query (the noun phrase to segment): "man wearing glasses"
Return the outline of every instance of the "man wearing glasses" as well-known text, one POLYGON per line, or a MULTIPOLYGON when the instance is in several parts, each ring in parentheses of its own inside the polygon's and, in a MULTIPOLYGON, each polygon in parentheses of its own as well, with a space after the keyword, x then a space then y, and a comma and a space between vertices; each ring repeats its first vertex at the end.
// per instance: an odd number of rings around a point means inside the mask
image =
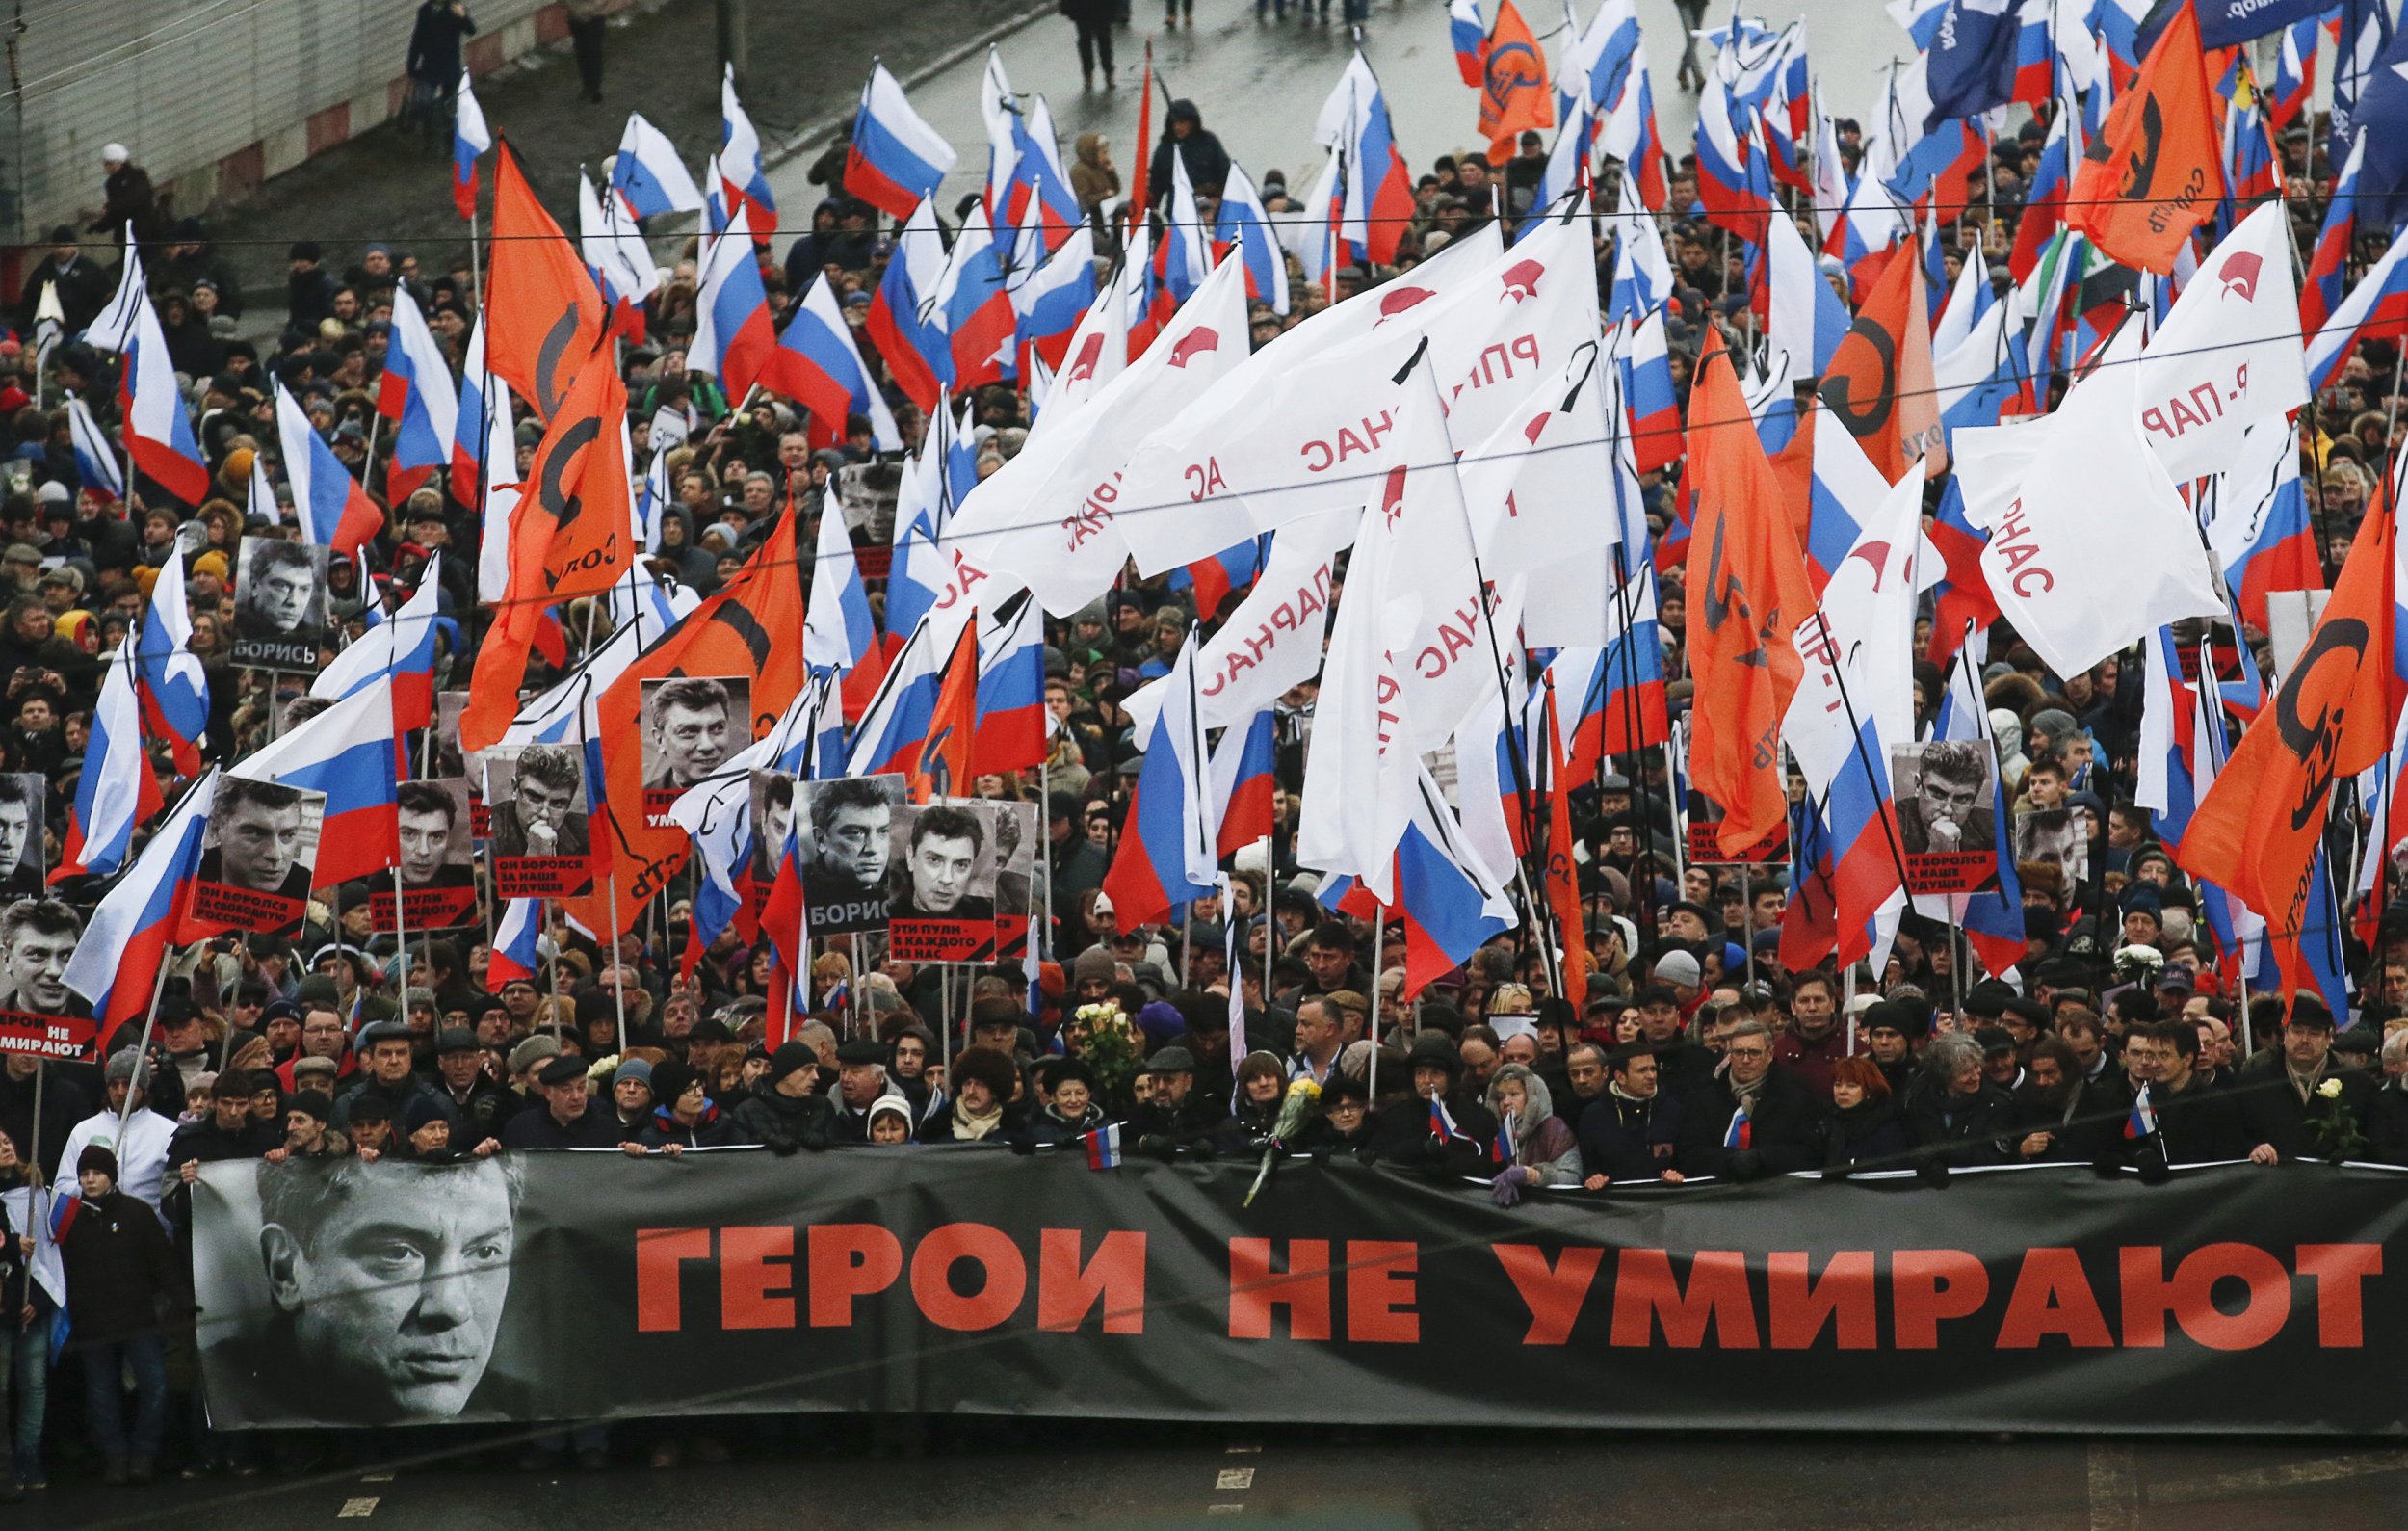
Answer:
POLYGON ((1728 1028, 1722 1062, 1685 1103, 1684 1138, 1678 1156, 1686 1174, 1741 1180, 1813 1168, 1817 1104, 1805 1086, 1793 1073, 1773 1069, 1774 1040, 1768 1026, 1749 1016, 1728 1028))

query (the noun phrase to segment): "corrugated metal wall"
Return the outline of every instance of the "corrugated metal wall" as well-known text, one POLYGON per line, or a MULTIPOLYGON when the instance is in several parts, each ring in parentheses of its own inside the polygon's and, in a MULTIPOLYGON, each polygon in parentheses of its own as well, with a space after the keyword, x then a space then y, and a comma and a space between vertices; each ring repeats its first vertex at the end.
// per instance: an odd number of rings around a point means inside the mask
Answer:
MULTIPOLYGON (((10 51, 13 119, 0 116, 0 243, 22 243, 101 202, 99 149, 112 141, 125 143, 163 191, 173 184, 178 210, 196 213, 217 196, 222 177, 233 191, 280 172, 391 115, 416 11, 416 0, 29 0, 10 51)), ((510 49, 480 48, 480 64, 525 51, 536 42, 534 19, 552 0, 470 0, 481 40, 514 29, 510 49)))

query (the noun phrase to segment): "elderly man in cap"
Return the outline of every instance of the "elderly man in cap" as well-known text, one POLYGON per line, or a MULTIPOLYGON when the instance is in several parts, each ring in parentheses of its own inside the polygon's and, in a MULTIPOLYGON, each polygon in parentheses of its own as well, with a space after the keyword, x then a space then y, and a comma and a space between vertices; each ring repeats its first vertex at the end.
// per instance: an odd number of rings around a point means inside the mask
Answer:
POLYGON ((442 1030, 435 1042, 436 1068, 440 1080, 439 1095, 457 1122, 454 1147, 470 1151, 486 1139, 498 1139, 502 1129, 523 1102, 508 1086, 485 1070, 487 1053, 474 1031, 459 1026, 442 1030))
POLYGON ((336 1125, 348 1131, 354 1112, 363 1100, 374 1098, 384 1106, 387 1121, 398 1121, 411 1100, 422 1095, 432 1096, 435 1093, 413 1073, 416 1041, 408 1025, 398 1021, 383 1021, 362 1028, 357 1042, 364 1062, 366 1078, 355 1081, 336 1101, 336 1125))
POLYGON ((565 1053, 546 1060, 536 1075, 537 1092, 543 1102, 540 1109, 524 1109, 507 1123, 500 1141, 503 1148, 515 1150, 617 1147, 623 1139, 615 1111, 594 1102, 586 1061, 565 1053))
POLYGON ((106 1106, 74 1126, 60 1153, 61 1174, 54 1189, 61 1198, 72 1198, 78 1193, 73 1168, 86 1148, 96 1145, 114 1151, 120 1169, 113 1177, 119 1190, 158 1210, 165 1189, 169 1148, 176 1131, 176 1122, 149 1108, 147 1100, 151 1068, 131 1045, 112 1055, 106 1067, 106 1106), (124 1114, 123 1131, 119 1130, 120 1112, 124 1114))
POLYGON ((1207 1137, 1227 1115, 1194 1093, 1196 1062, 1188 1048, 1173 1043, 1158 1049, 1145 1064, 1151 1084, 1151 1095, 1129 1114, 1128 1126, 1135 1132, 1139 1150, 1167 1155, 1178 1148, 1192 1146, 1207 1137))
POLYGON ((837 1048, 838 1079, 834 1120, 830 1133, 836 1143, 868 1143, 870 1107, 884 1094, 899 1093, 889 1080, 885 1065, 888 1054, 885 1045, 865 1038, 843 1043, 837 1048))
POLYGON ((2312 1120, 2322 1112, 2325 1086, 2334 1086, 2335 1109, 2363 1122, 2377 1082, 2363 1072, 2343 1071, 2332 1054, 2336 1022, 2320 1001, 2302 991, 2294 996, 2279 1047, 2261 1050, 2238 1070, 2235 1088, 2252 1163, 2266 1164, 2322 1152, 2312 1120), (2318 1111, 2311 1113, 2310 1101, 2317 1101, 2318 1111))

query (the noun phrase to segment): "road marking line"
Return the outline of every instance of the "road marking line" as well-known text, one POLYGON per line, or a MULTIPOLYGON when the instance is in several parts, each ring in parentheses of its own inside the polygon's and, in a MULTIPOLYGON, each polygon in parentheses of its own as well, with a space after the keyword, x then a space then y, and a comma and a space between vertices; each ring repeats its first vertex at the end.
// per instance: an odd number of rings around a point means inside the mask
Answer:
POLYGON ((1208 1514, 1216 1515, 1234 1514, 1241 1513, 1244 1507, 1242 1503, 1215 1503, 1208 1506, 1208 1514))
POLYGON ((1264 1448, 1258 1444, 1243 1444, 1241 1445, 1231 1445, 1226 1448, 1226 1454, 1232 1455, 1250 1454, 1260 1454, 1264 1448))
POLYGON ((379 1496, 347 1498, 338 1512, 338 1518, 367 1518, 372 1516, 380 1502, 379 1496))
POLYGON ((2139 1531, 2139 1496, 2131 1445, 2121 1443, 2092 1443, 2088 1449, 2087 1469, 2090 1531, 2139 1531))
POLYGON ((1218 1472, 1216 1487, 1217 1491, 1243 1491, 1250 1489, 1256 1469, 1250 1467, 1222 1469, 1218 1472))
POLYGON ((366 1474, 362 1476, 361 1483, 387 1483, 395 1481, 395 1474, 390 1472, 366 1474))
POLYGON ((2253 1491, 2408 1471, 2408 1453, 2394 1451, 2326 1458, 2239 1471, 2171 1484, 2151 1490, 2147 1497, 2151 1503, 2175 1504, 2206 1502, 2253 1491))

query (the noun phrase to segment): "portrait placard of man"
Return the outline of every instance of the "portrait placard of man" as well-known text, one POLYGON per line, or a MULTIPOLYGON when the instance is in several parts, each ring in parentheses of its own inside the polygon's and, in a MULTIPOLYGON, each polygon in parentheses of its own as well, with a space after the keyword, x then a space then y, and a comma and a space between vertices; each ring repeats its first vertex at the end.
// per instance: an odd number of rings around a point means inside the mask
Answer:
POLYGON ((580 751, 576 745, 523 745, 513 750, 495 749, 487 754, 487 793, 490 805, 490 835, 499 895, 506 897, 578 897, 590 886, 590 834, 580 751))
POLYGON ((82 934, 82 922, 73 907, 54 899, 26 899, 0 909, 0 1010, 35 1015, 75 1017, 90 1016, 90 1005, 65 986, 66 968, 82 934))
POLYGON ((238 550, 233 661, 239 665, 314 672, 328 624, 327 548, 275 538, 244 538, 238 550))
POLYGON ((905 783, 900 774, 811 781, 799 784, 808 832, 803 854, 805 905, 813 936, 883 929, 888 922, 889 872, 895 852, 895 816, 905 796, 905 783))
POLYGON ((440 1421, 510 1408, 495 1395, 510 1386, 490 1369, 510 1292, 524 1172, 515 1156, 505 1154, 433 1165, 341 1157, 262 1162, 255 1171, 259 1205, 253 1267, 208 1277, 244 1286, 244 1294, 202 1292, 204 1304, 230 1297, 218 1311, 258 1310, 254 1290, 265 1285, 265 1320, 210 1347, 204 1358, 212 1391, 225 1388, 235 1417, 313 1419, 330 1425, 382 1425, 440 1421))
MULTIPOLYGON (((403 920, 407 931, 441 929, 470 923, 477 908, 467 782, 456 779, 404 782, 398 788, 397 815, 403 920)), ((392 879, 374 879, 366 890, 376 930, 394 930, 392 879)))
POLYGON ((1891 750, 1891 773, 1898 805, 1898 822, 1910 890, 1917 893, 1974 892, 1991 884, 1998 875, 1995 813, 1996 757, 1988 743, 1975 739, 1897 746, 1891 750))
POLYGON ((40 897, 44 886, 45 859, 44 840, 46 779, 31 772, 0 774, 0 901, 40 897))
POLYGON ((892 829, 889 912, 891 949, 898 960, 927 962, 980 961, 991 957, 995 936, 993 832, 990 805, 970 799, 902 805, 895 810, 892 829))
POLYGON ((232 776, 219 777, 204 847, 196 872, 192 912, 196 919, 220 921, 264 934, 288 934, 298 930, 310 893, 326 801, 326 794, 232 776))
POLYGON ((751 740, 747 681, 742 678, 679 677, 641 682, 642 768, 646 793, 664 795, 663 812, 675 797, 722 766, 729 757, 751 740))

